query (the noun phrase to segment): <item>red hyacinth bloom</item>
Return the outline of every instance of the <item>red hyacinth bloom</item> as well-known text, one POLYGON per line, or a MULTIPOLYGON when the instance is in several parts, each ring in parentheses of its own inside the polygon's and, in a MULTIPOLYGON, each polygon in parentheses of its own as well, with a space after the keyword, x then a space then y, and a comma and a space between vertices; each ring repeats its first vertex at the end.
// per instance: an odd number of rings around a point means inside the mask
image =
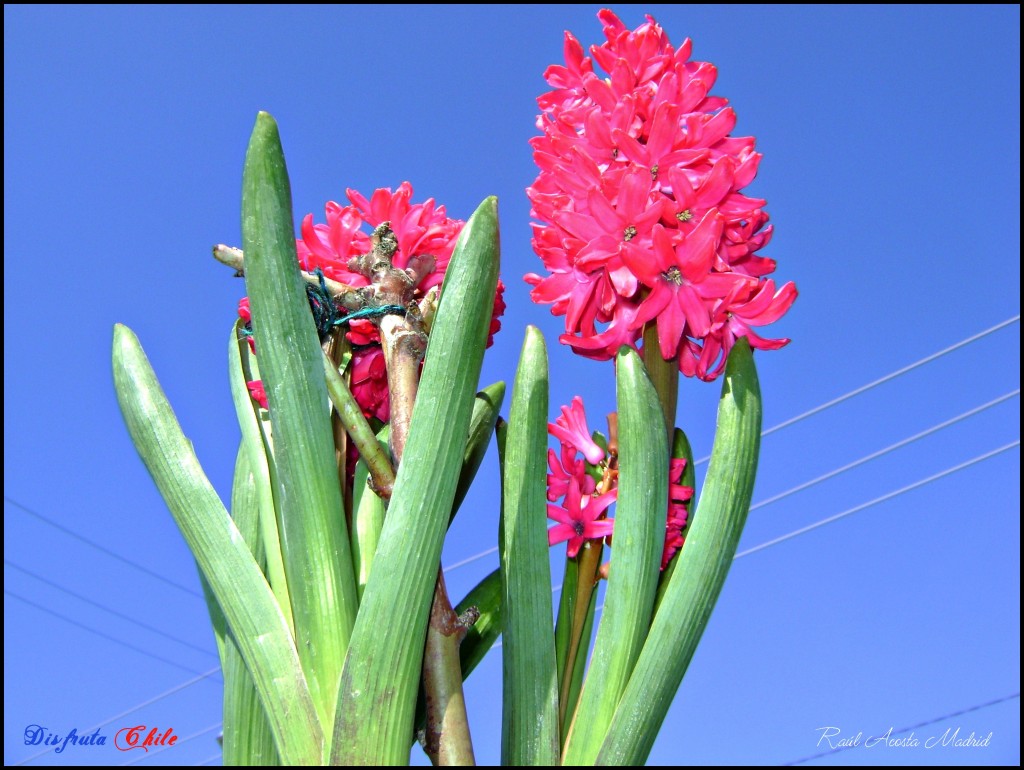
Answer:
POLYGON ((690 61, 691 42, 674 47, 661 27, 651 18, 631 32, 609 9, 599 13, 606 41, 586 51, 576 38, 566 32, 563 65, 551 65, 544 75, 552 90, 538 98, 540 135, 531 141, 539 174, 527 191, 535 220, 533 245, 547 272, 527 275, 533 301, 550 305, 553 314, 565 317, 565 334, 559 338, 583 356, 610 359, 623 344, 636 347, 646 324, 656 323, 662 357, 677 361, 682 374, 713 380, 722 370, 718 363, 739 335, 748 337, 753 348, 770 349, 786 343, 762 339, 751 328, 773 322, 787 310, 797 293, 789 283, 767 310, 745 306, 764 291, 776 262, 757 253, 769 243, 772 231, 762 200, 741 192, 755 177, 761 158, 752 137, 733 137, 736 115, 724 99, 710 94, 718 73, 711 63, 690 61))
MULTIPOLYGON (((371 251, 370 230, 387 220, 398 241, 398 249, 392 258, 395 267, 406 268, 413 256, 428 255, 434 258, 433 269, 423 276, 416 288, 414 299, 422 299, 430 289, 441 284, 460 232, 465 222, 448 218, 445 208, 429 199, 422 203, 412 203, 413 189, 410 183, 404 181, 394 192, 389 188, 376 189, 369 199, 354 190, 346 190, 350 202, 347 206, 331 201, 325 205, 325 223, 314 223, 313 214, 308 214, 302 221, 296 245, 298 259, 301 269, 310 273, 320 268, 327 278, 358 288, 367 286, 369 281, 365 276, 350 269, 348 260, 371 251)), ((355 319, 347 324, 347 338, 355 347, 351 364, 353 394, 365 415, 388 421, 389 401, 386 373, 377 330, 371 320, 355 319)), ((493 334, 500 329, 500 317, 506 308, 503 298, 504 285, 499 279, 487 346, 493 343, 493 334)), ((246 323, 250 323, 248 299, 244 298, 239 305, 239 314, 246 323)))
POLYGON ((576 556, 586 540, 601 539, 611 535, 613 527, 613 520, 600 517, 617 497, 617 488, 596 497, 582 493, 578 481, 573 477, 569 482, 566 496, 562 506, 548 505, 548 517, 559 523, 548 530, 549 546, 568 540, 567 555, 570 559, 576 556))
POLYGON ((248 381, 246 384, 252 398, 254 400, 264 409, 268 409, 268 402, 266 393, 261 380, 254 381, 248 381))
POLYGON ((550 434, 560 439, 564 445, 570 446, 584 455, 588 463, 596 466, 605 458, 605 452, 594 441, 587 425, 583 402, 579 396, 574 396, 570 407, 561 406, 561 414, 554 423, 549 423, 548 429, 550 434))
POLYGON ((693 488, 679 484, 685 467, 685 460, 672 458, 669 464, 669 488, 665 543, 664 542, 661 569, 665 569, 675 554, 682 546, 685 539, 683 531, 688 523, 688 513, 686 505, 692 498, 693 488))

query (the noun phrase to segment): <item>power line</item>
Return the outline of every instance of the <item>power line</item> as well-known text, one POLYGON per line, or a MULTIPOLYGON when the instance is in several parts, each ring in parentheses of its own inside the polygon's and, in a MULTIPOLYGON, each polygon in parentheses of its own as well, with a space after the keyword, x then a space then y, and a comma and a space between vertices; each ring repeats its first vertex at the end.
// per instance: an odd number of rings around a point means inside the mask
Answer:
MULTIPOLYGON (((141 709, 154 704, 216 674, 222 670, 217 666, 189 680, 174 686, 167 690, 111 717, 86 729, 83 734, 91 733, 125 717, 141 709)), ((51 747, 34 754, 19 762, 15 765, 24 765, 53 751, 55 747, 51 747)))
POLYGON ((738 554, 733 558, 738 559, 770 547, 880 503, 894 498, 988 459, 1020 445, 1020 439, 1010 443, 928 477, 834 515, 766 542, 738 554))
POLYGON ((223 755, 222 752, 217 752, 219 753, 213 755, 198 763, 196 766, 204 766, 209 764, 217 760, 222 758, 223 755))
POLYGON ((897 442, 850 463, 755 504, 749 509, 751 512, 846 472, 897 449, 901 448, 1004 402, 1020 394, 1020 388, 927 429, 897 442))
MULTIPOLYGON (((1006 394, 935 425, 923 431, 901 440, 879 450, 783 492, 754 504, 749 510, 753 511, 842 474, 868 462, 942 430, 1019 395, 1021 390, 1018 388, 1006 394)), ((496 546, 468 557, 445 568, 447 572, 467 565, 498 551, 496 546)), ((765 435, 775 429, 771 429, 761 435, 765 435)), ((704 458, 703 462, 710 458, 704 458)))
POLYGON ((175 741, 174 746, 168 745, 161 746, 149 751, 138 757, 122 763, 121 766, 126 766, 140 763, 170 748, 177 748, 194 739, 200 737, 220 728, 223 723, 219 721, 218 722, 193 734, 175 741))
POLYGON ((182 591, 198 598, 203 598, 201 593, 162 575, 91 540, 56 522, 44 515, 32 509, 4 494, 4 500, 29 515, 39 520, 94 549, 135 569, 182 591))
POLYGON ((75 620, 34 602, 5 588, 3 593, 37 609, 98 636, 166 664, 183 670, 193 674, 200 674, 193 669, 152 653, 144 649, 123 641, 96 629, 90 627, 75 620))
MULTIPOLYGON (((911 371, 981 339, 1020 320, 1019 314, 1008 319, 939 351, 923 358, 818 406, 763 431, 761 435, 763 437, 783 429, 885 383, 897 378, 911 371)), ((708 462, 711 456, 709 455, 696 461, 695 466, 708 462)))
MULTIPOLYGON (((1020 445, 1020 439, 960 464, 859 505, 769 541, 763 543, 739 553, 734 556, 734 561, 746 556, 768 548, 811 531, 827 524, 885 501, 889 500, 938 480, 944 477, 986 460, 1020 445)), ((602 604, 595 608, 595 612, 601 611, 604 605, 602 604)))
POLYGON ((217 657, 216 653, 170 634, 96 601, 88 597, 66 588, 42 576, 16 564, 8 559, 4 559, 4 564, 13 568, 41 582, 78 600, 89 604, 151 632, 196 651, 210 656, 217 657))
POLYGON ((486 556, 497 552, 499 547, 493 547, 486 550, 468 557, 445 568, 446 573, 465 566, 486 556))
MULTIPOLYGON (((1010 695, 943 715, 920 723, 883 734, 893 736, 899 735, 916 730, 953 718, 977 711, 1021 697, 1018 692, 1010 695)), ((785 763, 784 766, 796 765, 841 752, 856 747, 852 746, 839 746, 833 749, 785 763)))

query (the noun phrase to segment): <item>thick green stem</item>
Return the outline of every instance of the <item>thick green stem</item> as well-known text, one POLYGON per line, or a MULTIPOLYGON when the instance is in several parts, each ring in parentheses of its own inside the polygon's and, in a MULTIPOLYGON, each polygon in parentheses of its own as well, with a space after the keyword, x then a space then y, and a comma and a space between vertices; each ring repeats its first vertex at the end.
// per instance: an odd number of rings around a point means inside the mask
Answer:
POLYGON ((671 448, 677 407, 679 371, 677 360, 667 361, 661 357, 656 324, 652 322, 645 326, 643 337, 644 344, 642 358, 648 374, 655 388, 664 415, 669 445, 671 448))
POLYGON ((407 439, 416 395, 421 363, 426 346, 426 338, 422 331, 414 330, 406 318, 396 315, 385 315, 380 322, 380 332, 387 370, 390 404, 390 446, 397 466, 400 461, 407 439))
POLYGON ((460 646, 467 630, 480 614, 474 607, 464 620, 454 612, 447 594, 443 573, 439 571, 428 630, 424 658, 423 676, 426 701, 425 751, 436 766, 474 766, 475 759, 469 731, 463 688, 463 680, 460 661, 460 646))
POLYGON ((376 436, 355 400, 348 386, 338 372, 333 360, 325 352, 323 360, 327 381, 328 393, 339 417, 367 465, 374 486, 379 495, 386 499, 390 497, 395 482, 395 473, 387 456, 376 440, 376 436))
POLYGON ((644 763, 700 640, 734 557, 750 505, 756 470, 761 428, 761 407, 759 386, 750 348, 745 339, 739 339, 730 353, 723 380, 714 445, 697 512, 688 528, 687 539, 640 656, 616 708, 616 712, 595 764, 619 767, 644 763))

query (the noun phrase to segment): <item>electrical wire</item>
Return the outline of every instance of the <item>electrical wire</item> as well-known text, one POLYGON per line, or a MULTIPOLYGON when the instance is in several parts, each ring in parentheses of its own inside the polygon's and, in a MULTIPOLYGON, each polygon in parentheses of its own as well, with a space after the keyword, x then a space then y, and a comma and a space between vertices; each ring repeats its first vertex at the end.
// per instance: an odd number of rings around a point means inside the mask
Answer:
MULTIPOLYGON (((915 442, 1015 397, 1020 395, 1020 388, 935 425, 854 461, 771 497, 753 504, 750 509, 751 512, 849 471, 872 460, 915 442)), ((493 547, 470 556, 445 568, 446 573, 462 567, 498 551, 498 547, 493 547)), ((1001 325, 992 329, 1002 328, 1006 323, 1001 325)), ((975 335, 974 339, 979 339, 980 335, 975 335)), ((766 435, 771 430, 761 434, 766 435)))
MULTIPOLYGON (((1019 321, 1019 314, 983 331, 763 431, 761 435, 766 436, 790 426, 894 379, 1019 321)), ((1018 440, 939 473, 737 554, 734 560, 758 552, 885 501, 889 500, 1021 445, 1018 440)), ((131 713, 159 701, 219 672, 219 665, 204 673, 198 673, 84 625, 5 589, 5 594, 111 641, 168 664, 198 675, 87 730, 91 732, 131 713)), ((762 507, 912 442, 1019 394, 1020 389, 829 473, 752 506, 751 510, 762 507)), ((6 495, 5 501, 26 513, 91 547, 158 580, 201 599, 201 594, 114 552, 61 525, 6 495)), ((904 729, 894 734, 905 732, 956 716, 1019 697, 1019 693, 904 729)), ((499 550, 492 548, 462 560, 446 568, 450 571, 469 564, 499 550)), ((9 565, 69 594, 75 594, 6 560, 9 565)), ((26 758, 17 764, 25 764, 50 752, 51 748, 26 758)), ((799 759, 789 764, 797 764, 834 752, 799 759)), ((205 765, 221 757, 219 752, 198 764, 205 765)), ((211 731, 215 726, 190 736, 187 740, 211 731)), ((154 629, 146 628, 176 641, 182 641, 154 629)), ((707 463, 709 456, 699 459, 695 464, 707 463)), ((120 616, 143 626, 147 626, 124 616, 120 616)), ((108 611, 119 614, 101 605, 96 605, 108 611)), ((491 649, 501 647, 500 640, 491 649)))
POLYGON ((158 661, 193 674, 197 675, 200 673, 191 668, 154 654, 144 649, 123 641, 50 609, 4 588, 4 594, 12 597, 39 610, 96 635, 158 661))
POLYGON ((819 521, 763 543, 737 554, 734 558, 738 559, 768 548, 833 522, 877 504, 887 501, 993 457, 1020 445, 1020 439, 1017 440, 928 477, 819 521))
POLYGON ((45 584, 74 598, 79 601, 89 604, 115 616, 174 642, 199 652, 214 657, 218 657, 216 653, 147 624, 132 617, 83 595, 62 586, 5 558, 4 564, 29 576, 36 580, 45 584))
POLYGON ((851 470, 897 449, 901 448, 964 420, 981 412, 1004 402, 1020 394, 1020 388, 1013 391, 927 429, 874 452, 848 464, 752 505, 749 510, 751 512, 851 470))
MULTIPOLYGON (((933 475, 819 521, 763 543, 735 555, 733 561, 771 547, 867 508, 899 496, 991 458, 1020 445, 1020 439, 983 454, 933 475)), ((601 604, 595 608, 595 613, 601 611, 605 605, 601 604)))
POLYGON ((91 540, 56 522, 44 515, 5 495, 3 500, 13 506, 71 537, 78 540, 88 546, 135 569, 177 589, 198 598, 203 598, 200 593, 171 579, 166 577, 91 540))
MULTIPOLYGON (((980 332, 864 385, 787 420, 763 431, 760 436, 764 437, 790 426, 894 379, 942 357, 967 345, 975 342, 1020 320, 1020 315, 1018 314, 980 332)), ((696 466, 711 460, 709 455, 695 461, 696 466)))

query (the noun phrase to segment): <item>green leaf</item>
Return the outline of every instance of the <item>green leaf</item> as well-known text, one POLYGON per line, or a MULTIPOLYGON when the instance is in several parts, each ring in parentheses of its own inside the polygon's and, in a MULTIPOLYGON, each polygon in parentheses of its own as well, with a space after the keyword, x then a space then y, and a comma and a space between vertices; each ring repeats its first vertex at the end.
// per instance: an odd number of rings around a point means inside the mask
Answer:
POLYGON ((761 427, 761 400, 756 370, 747 340, 739 339, 729 355, 718 413, 717 430, 710 464, 698 506, 676 569, 650 631, 649 636, 616 712, 612 726, 597 758, 599 764, 616 766, 643 765, 709 619, 731 565, 749 509, 756 471, 761 427))
MULTIPOLYGON (((205 579, 203 584, 214 626, 217 631, 224 683, 223 744, 223 765, 262 766, 280 764, 269 724, 253 680, 246 667, 236 642, 228 631, 226 621, 205 579)), ((247 449, 241 445, 237 459, 232 496, 232 518, 258 563, 263 564, 263 549, 260 534, 260 502, 255 478, 249 467, 247 449)))
POLYGON ((320 718, 327 731, 332 724, 338 683, 358 603, 336 463, 321 349, 296 256, 289 183, 276 123, 268 113, 259 113, 250 141, 243 174, 242 229, 246 268, 245 275, 263 384, 267 395, 274 438, 276 499, 280 518, 281 542, 292 607, 298 651, 320 718))
POLYGON ((431 332, 409 434, 374 561, 389 568, 371 570, 342 676, 331 762, 350 765, 401 764, 408 762, 427 622, 445 534, 466 447, 468 431, 493 305, 498 272, 498 227, 496 198, 485 199, 462 231, 446 272, 437 315, 431 332))
POLYGON ((323 735, 289 629, 260 568, 199 464, 190 441, 185 437, 147 359, 135 335, 126 326, 114 326, 113 363, 115 387, 124 418, 133 442, 168 506, 213 593, 258 689, 282 760, 289 764, 321 764, 323 757, 323 735))
POLYGON ((546 527, 546 467, 548 396, 548 366, 543 337, 537 328, 528 326, 515 381, 506 442, 504 469, 501 565, 503 624, 503 716, 502 765, 557 765, 559 757, 558 691, 553 627, 549 550, 546 527))
POLYGON ((499 381, 488 386, 476 394, 470 424, 468 439, 450 519, 453 520, 467 493, 485 456, 505 396, 505 382, 499 381))
POLYGON ((246 454, 248 467, 253 476, 260 531, 259 543, 265 554, 264 572, 290 627, 294 630, 290 598, 281 549, 277 512, 274 500, 272 480, 272 453, 270 446, 269 424, 266 433, 262 428, 258 407, 248 391, 247 382, 259 379, 259 374, 247 342, 240 336, 241 320, 233 326, 229 344, 229 378, 232 396, 242 436, 242 449, 246 454))
POLYGON ((619 439, 619 481, 610 571, 604 611, 599 625, 591 663, 565 749, 564 764, 592 764, 644 643, 652 615, 665 532, 668 488, 667 475, 668 457, 667 434, 658 396, 637 353, 623 346, 616 360, 619 439))

